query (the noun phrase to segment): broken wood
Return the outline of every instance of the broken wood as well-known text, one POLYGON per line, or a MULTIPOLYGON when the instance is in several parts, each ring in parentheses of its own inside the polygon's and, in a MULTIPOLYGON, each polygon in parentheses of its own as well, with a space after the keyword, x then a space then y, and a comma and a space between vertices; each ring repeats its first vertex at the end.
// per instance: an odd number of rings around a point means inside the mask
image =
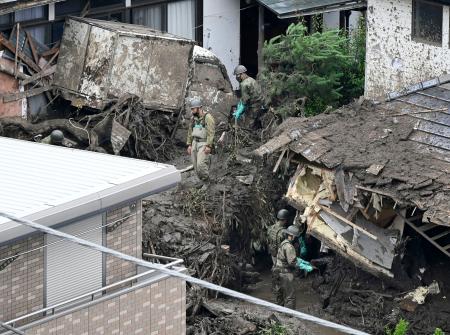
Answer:
MULTIPOLYGON (((5 63, 0 62, 0 72, 1 72, 5 73, 12 76, 16 75, 14 73, 14 69, 12 69, 4 64, 5 63)), ((24 74, 20 72, 17 73, 17 78, 24 80, 28 79, 30 76, 24 74)))
POLYGON ((322 205, 318 204, 318 205, 322 210, 331 215, 335 217, 345 223, 351 226, 355 229, 362 232, 362 233, 375 240, 378 240, 378 238, 374 235, 363 228, 348 220, 340 215, 336 213, 330 209, 322 205))
POLYGON ((59 54, 59 49, 46 64, 42 67, 42 71, 46 70, 50 65, 56 58, 59 54))
POLYGON ((45 69, 44 69, 40 72, 33 75, 22 81, 22 85, 26 85, 43 78, 51 75, 55 73, 56 69, 56 65, 54 65, 49 68, 45 69))
POLYGON ((47 86, 35 88, 22 92, 17 93, 5 94, 3 96, 3 102, 7 102, 16 101, 25 98, 31 97, 45 92, 51 89, 51 85, 47 85, 47 86))
MULTIPOLYGON (((2 15, 25 9, 41 6, 53 3, 64 1, 65 0, 34 0, 30 1, 13 1, 16 3, 7 6, 0 9, 0 15, 2 15)), ((1 1, 2 4, 6 1, 1 1)))
POLYGON ((357 185, 355 187, 358 189, 369 192, 374 193, 388 197, 399 203, 402 202, 396 198, 396 197, 391 194, 378 190, 370 188, 357 185))
MULTIPOLYGON (((33 60, 29 58, 26 54, 19 50, 17 50, 17 54, 20 59, 33 70, 36 72, 40 72, 41 70, 34 62, 33 60)), ((16 54, 16 47, 0 33, 0 43, 13 53, 16 54)))
POLYGON ((34 44, 34 41, 32 37, 28 31, 25 31, 27 38, 28 43, 32 52, 33 57, 34 61, 37 64, 39 62, 39 58, 38 53, 34 44))
POLYGON ((390 115, 390 116, 394 117, 403 116, 408 116, 416 114, 426 114, 430 113, 439 112, 448 111, 448 108, 441 108, 439 109, 435 109, 422 111, 418 111, 409 113, 402 113, 390 115))
POLYGON ((276 163, 272 172, 275 173, 276 173, 286 152, 287 150, 287 148, 284 148, 281 153, 276 163))
POLYGON ((40 56, 43 57, 47 57, 51 55, 52 55, 58 51, 59 51, 60 41, 58 41, 52 48, 48 50, 41 53, 40 56))
MULTIPOLYGON (((19 37, 20 27, 20 23, 17 23, 16 28, 16 50, 18 50, 19 46, 19 37)), ((14 64, 14 68, 15 78, 17 78, 18 68, 18 55, 16 51, 15 55, 14 64)))

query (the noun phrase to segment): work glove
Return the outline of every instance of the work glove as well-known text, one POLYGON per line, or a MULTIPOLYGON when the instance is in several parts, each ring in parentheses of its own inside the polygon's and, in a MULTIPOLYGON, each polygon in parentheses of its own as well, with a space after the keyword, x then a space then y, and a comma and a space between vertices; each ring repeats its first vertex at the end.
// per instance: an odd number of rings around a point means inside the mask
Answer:
POLYGON ((237 120, 239 120, 242 115, 244 114, 245 110, 245 106, 241 100, 238 104, 237 108, 236 108, 235 112, 232 113, 233 117, 237 120))

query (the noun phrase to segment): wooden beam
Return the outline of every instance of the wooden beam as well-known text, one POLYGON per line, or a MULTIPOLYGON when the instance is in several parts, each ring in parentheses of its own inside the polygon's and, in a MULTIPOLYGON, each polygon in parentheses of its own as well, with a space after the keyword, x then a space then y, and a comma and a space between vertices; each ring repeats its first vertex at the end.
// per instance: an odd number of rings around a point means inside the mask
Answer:
POLYGON ((23 92, 8 94, 4 94, 3 97, 3 102, 8 102, 15 101, 37 95, 45 92, 52 88, 49 84, 47 86, 31 89, 23 92))
POLYGON ((287 150, 287 148, 286 148, 284 149, 283 149, 281 154, 280 155, 274 167, 273 172, 274 173, 276 173, 281 163, 282 159, 284 156, 287 150))
MULTIPOLYGON (((38 65, 35 64, 34 61, 21 51, 17 49, 17 54, 20 59, 33 70, 36 72, 40 72, 41 70, 38 65)), ((8 49, 15 54, 16 54, 16 47, 0 33, 0 43, 8 49)))
POLYGON ((35 81, 53 74, 56 70, 56 65, 54 65, 50 67, 50 68, 42 70, 42 71, 31 76, 22 81, 22 85, 26 85, 35 81))
POLYGON ((326 207, 319 204, 319 206, 322 210, 331 215, 335 217, 345 223, 351 226, 355 229, 361 231, 362 233, 375 240, 378 240, 377 236, 374 235, 363 228, 350 221, 326 207))
POLYGON ((46 57, 52 55, 58 51, 59 51, 59 49, 60 41, 58 41, 53 48, 50 49, 41 53, 40 56, 42 57, 46 57))
POLYGON ((43 71, 47 69, 50 64, 52 63, 59 54, 59 49, 52 57, 42 68, 43 71))
POLYGON ((39 58, 38 53, 34 44, 34 41, 32 37, 28 31, 24 31, 26 32, 27 40, 30 46, 30 48, 32 52, 33 58, 35 63, 38 64, 39 62, 39 58))
POLYGON ((388 197, 398 202, 399 203, 401 203, 401 201, 394 196, 388 193, 378 190, 361 186, 358 185, 354 186, 358 189, 369 192, 374 193, 388 197))

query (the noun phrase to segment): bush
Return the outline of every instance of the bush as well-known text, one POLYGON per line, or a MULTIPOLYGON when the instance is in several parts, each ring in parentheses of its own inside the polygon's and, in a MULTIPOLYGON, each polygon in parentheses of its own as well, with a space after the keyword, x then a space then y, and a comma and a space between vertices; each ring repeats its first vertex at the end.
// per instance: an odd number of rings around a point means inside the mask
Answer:
POLYGON ((408 321, 404 320, 405 319, 400 319, 400 320, 395 327, 394 331, 389 328, 386 328, 386 335, 406 335, 408 330, 409 325, 408 321))
POLYGON ((364 21, 361 21, 361 27, 353 37, 349 37, 339 31, 329 31, 308 35, 306 27, 300 23, 289 25, 285 35, 278 36, 265 43, 264 50, 264 66, 259 78, 266 94, 266 103, 274 107, 275 112, 283 118, 290 116, 304 115, 308 116, 317 114, 324 111, 328 106, 337 107, 362 94, 364 83, 365 34, 364 21))

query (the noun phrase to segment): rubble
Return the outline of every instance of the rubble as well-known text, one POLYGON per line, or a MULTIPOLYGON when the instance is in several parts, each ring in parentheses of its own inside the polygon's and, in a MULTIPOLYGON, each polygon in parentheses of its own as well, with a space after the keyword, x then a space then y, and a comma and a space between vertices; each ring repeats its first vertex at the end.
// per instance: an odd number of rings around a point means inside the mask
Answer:
POLYGON ((254 152, 257 157, 264 157, 278 151, 283 153, 287 150, 292 153, 284 158, 288 165, 297 166, 297 170, 291 173, 291 180, 286 196, 289 203, 303 213, 308 225, 308 232, 342 255, 373 274, 387 278, 395 278, 400 267, 394 265, 402 257, 401 244, 404 225, 409 225, 430 242, 444 254, 450 257, 450 213, 448 205, 450 201, 449 183, 450 165, 446 152, 450 122, 448 104, 442 97, 448 91, 443 87, 449 83, 441 83, 441 86, 429 88, 422 94, 417 93, 378 105, 368 103, 345 106, 334 112, 306 119, 290 118, 279 127, 273 138, 254 152))

